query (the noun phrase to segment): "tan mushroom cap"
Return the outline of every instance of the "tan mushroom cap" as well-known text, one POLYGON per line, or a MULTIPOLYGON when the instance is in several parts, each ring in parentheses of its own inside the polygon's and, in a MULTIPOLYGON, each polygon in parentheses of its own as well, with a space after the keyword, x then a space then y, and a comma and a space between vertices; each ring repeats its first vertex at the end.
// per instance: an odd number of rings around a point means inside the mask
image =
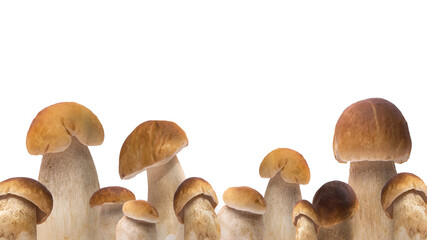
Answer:
POLYGON ((318 214, 318 219, 321 226, 325 227, 329 227, 351 218, 358 209, 359 203, 356 195, 354 191, 351 186, 343 182, 339 181, 331 181, 321 186, 315 194, 313 198, 313 205, 316 210, 318 214))
POLYGON ((103 127, 97 117, 87 108, 75 102, 62 102, 47 107, 38 113, 32 122, 27 134, 26 143, 28 152, 33 155, 39 155, 49 153, 61 152, 67 149, 71 143, 72 136, 74 136, 83 144, 87 146, 98 145, 102 144, 104 137, 103 127))
POLYGON ((335 157, 338 162, 365 161, 393 161, 397 163, 402 163, 408 160, 411 149, 411 139, 407 123, 399 109, 392 103, 384 99, 378 98, 372 98, 357 102, 346 108, 338 120, 335 129, 333 144, 333 148, 335 157))
POLYGON ((126 216, 135 220, 142 221, 150 223, 157 223, 159 220, 159 214, 157 210, 153 205, 146 201, 142 200, 132 200, 128 201, 123 205, 122 210, 125 215, 126 216))
POLYGON ((37 181, 29 178, 21 177, 11 178, 0 182, 0 196, 13 195, 23 198, 34 204, 37 208, 37 224, 43 223, 51 213, 53 206, 53 200, 52 196, 50 192, 44 185, 37 181))
POLYGON ((229 188, 224 192, 223 197, 224 203, 228 206, 234 209, 248 212, 261 215, 265 213, 266 209, 266 203, 263 196, 259 192, 252 188, 244 186, 239 187, 233 187, 229 188))
POLYGON ((127 138, 122 146, 119 159, 119 174, 122 179, 129 179, 148 168, 154 166, 160 165, 172 159, 180 150, 188 145, 188 140, 185 133, 176 123, 168 121, 146 121, 135 128, 127 138))
POLYGON ((113 187, 108 187, 102 188, 96 191, 91 197, 89 203, 91 208, 101 205, 105 203, 124 203, 130 200, 135 200, 135 195, 129 190, 125 188, 117 186, 111 186, 113 187))
POLYGON ((385 185, 382 190, 381 195, 381 203, 384 211, 389 218, 393 218, 393 209, 392 205, 395 200, 401 195, 409 191, 413 191, 420 195, 427 204, 427 188, 425 184, 422 179, 415 175, 410 173, 399 173, 390 179, 385 185))
POLYGON ((296 225, 297 227, 297 221, 300 216, 303 215, 307 217, 313 221, 316 226, 316 230, 318 230, 319 221, 318 219, 318 215, 315 209, 311 203, 309 201, 305 200, 299 200, 295 205, 293 209, 292 217, 292 221, 295 227, 296 225))
POLYGON ((279 172, 280 172, 282 179, 287 182, 291 183, 304 184, 308 184, 310 180, 310 170, 306 161, 303 156, 299 153, 291 149, 285 148, 278 148, 269 153, 263 160, 259 168, 259 173, 262 178, 271 178, 275 176, 279 172))
POLYGON ((201 195, 207 198, 211 204, 214 209, 218 205, 218 200, 215 192, 210 184, 202 178, 192 177, 187 179, 183 181, 177 189, 174 195, 174 200, 173 204, 175 213, 180 223, 184 224, 183 210, 186 204, 194 198, 201 195))

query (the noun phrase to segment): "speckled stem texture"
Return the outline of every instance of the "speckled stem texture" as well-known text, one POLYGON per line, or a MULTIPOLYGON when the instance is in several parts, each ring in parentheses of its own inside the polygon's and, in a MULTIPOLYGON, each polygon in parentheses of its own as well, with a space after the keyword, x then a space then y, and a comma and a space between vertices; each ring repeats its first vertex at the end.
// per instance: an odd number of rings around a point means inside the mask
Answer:
POLYGON ((394 231, 394 240, 423 240, 427 239, 427 206, 422 197, 417 194, 412 192, 409 192, 396 199, 393 205, 394 231))
POLYGON ((300 215, 302 216, 298 217, 296 229, 296 240, 317 240, 317 234, 315 225, 313 221, 309 218, 303 215, 300 215))
POLYGON ((263 240, 263 220, 262 215, 256 214, 251 213, 234 209, 227 206, 225 206, 218 212, 218 218, 220 223, 221 231, 221 240, 228 240, 232 239, 237 240, 263 240))
POLYGON ((216 214, 209 200, 201 196, 199 196, 187 203, 184 209, 184 240, 220 240, 220 225, 216 214))
POLYGON ((123 216, 121 220, 118 223, 116 229, 116 240, 157 240, 157 231, 155 223, 150 223, 142 221, 139 221, 123 216))
POLYGON ((124 203, 107 203, 100 206, 94 207, 98 213, 98 219, 97 234, 100 240, 115 240, 116 238, 115 233, 117 224, 124 215, 122 209, 124 203))
POLYGON ((318 238, 320 240, 340 240, 347 239, 349 240, 354 239, 352 229, 350 224, 350 220, 347 220, 343 222, 327 228, 320 227, 319 229, 318 238))
POLYGON ((0 240, 36 240, 36 206, 24 199, 10 195, 0 197, 0 240))

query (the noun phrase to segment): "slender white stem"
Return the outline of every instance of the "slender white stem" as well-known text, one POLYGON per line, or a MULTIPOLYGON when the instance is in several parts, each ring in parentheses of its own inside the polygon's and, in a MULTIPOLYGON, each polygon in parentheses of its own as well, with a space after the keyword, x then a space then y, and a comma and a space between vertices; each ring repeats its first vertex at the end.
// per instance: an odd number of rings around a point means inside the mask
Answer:
POLYGON ((37 221, 36 212, 37 210, 35 205, 26 200, 22 198, 11 195, 7 195, 0 198, 0 240, 36 240, 36 227, 37 221))
POLYGON ((220 240, 220 225, 216 214, 209 200, 203 197, 196 197, 196 198, 187 203, 184 209, 184 240, 220 240))
POLYGON ((238 240, 263 240, 263 220, 262 215, 241 211, 225 206, 218 212, 218 219, 220 223, 221 229, 221 240, 231 240, 229 239, 238 240))
POLYGON ((317 235, 315 223, 309 218, 304 215, 300 215, 297 220, 296 233, 296 240, 318 240, 317 235))
POLYGON ((156 223, 150 223, 142 221, 139 221, 123 216, 117 225, 116 230, 116 240, 154 240, 158 239, 157 234, 156 223))
POLYGON ((412 192, 408 192, 397 198, 393 204, 393 217, 395 221, 394 224, 394 240, 416 240, 427 239, 427 208, 426 204, 420 195, 412 192))

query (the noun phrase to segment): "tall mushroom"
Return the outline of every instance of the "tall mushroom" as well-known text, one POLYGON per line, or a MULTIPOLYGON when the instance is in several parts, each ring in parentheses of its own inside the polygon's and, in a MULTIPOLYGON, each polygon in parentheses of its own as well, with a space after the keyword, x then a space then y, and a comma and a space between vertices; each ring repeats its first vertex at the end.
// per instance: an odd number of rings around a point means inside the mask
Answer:
POLYGON ((48 189, 36 180, 20 177, 22 178, 10 178, 0 183, 0 239, 5 240, 37 240, 37 232, 36 225, 44 222, 48 217, 51 212, 53 205, 52 196, 48 189))
POLYGON ((279 148, 269 153, 263 160, 260 165, 259 172, 260 176, 264 178, 270 178, 264 197, 267 204, 266 211, 264 215, 264 239, 274 240, 291 239, 295 239, 296 230, 292 222, 292 212, 295 205, 301 198, 301 194, 299 184, 307 184, 310 180, 310 170, 305 160, 301 154, 291 149, 283 148, 279 148))
POLYGON ((306 200, 301 200, 296 203, 293 209, 292 219, 293 223, 296 228, 296 240, 317 240, 317 235, 319 223, 318 220, 318 215, 312 204, 306 200))
POLYGON ((183 234, 183 227, 177 220, 173 208, 173 196, 179 184, 186 178, 176 155, 180 150, 188 145, 188 141, 185 132, 175 123, 167 121, 148 121, 137 126, 127 138, 123 144, 120 154, 119 165, 119 174, 122 179, 130 179, 142 171, 147 170, 148 189, 148 202, 152 203, 159 212, 160 219, 157 225, 158 239, 163 240, 167 237, 174 237, 178 240, 182 240, 183 234))
POLYGON ((115 240, 116 225, 123 216, 122 208, 124 203, 131 200, 135 200, 135 195, 129 190, 122 187, 114 186, 112 187, 108 187, 102 188, 95 192, 91 197, 89 203, 90 207, 95 209, 98 213, 98 223, 97 221, 98 237, 102 240, 115 240))
POLYGON ((221 240, 228 240, 232 239, 237 240, 263 240, 263 215, 266 209, 266 204, 264 198, 259 192, 252 188, 243 186, 244 187, 235 187, 229 188, 224 192, 223 197, 224 202, 226 205, 220 210, 218 214, 221 230, 221 240))
POLYGON ((33 155, 43 155, 39 176, 39 181, 49 189, 53 197, 54 205, 51 215, 46 222, 38 226, 38 238, 45 240, 69 239, 74 240, 94 240, 96 232, 96 211, 91 209, 88 204, 92 193, 99 189, 98 175, 92 157, 87 146, 99 145, 103 142, 104 136, 103 128, 97 117, 88 108, 73 102, 63 102, 48 107, 39 112, 32 122, 27 134, 26 144, 28 152, 33 155))
POLYGON ((185 180, 180 184, 174 196, 173 205, 176 216, 180 223, 184 224, 184 240, 220 240, 220 225, 216 214, 214 210, 218 202, 216 194, 209 183, 203 179, 194 177, 185 180))
POLYGON ((381 197, 382 206, 384 211, 389 218, 394 219, 394 239, 403 240, 427 239, 427 187, 423 181, 416 175, 409 173, 399 173, 388 181, 382 190, 381 197))
POLYGON ((335 129, 333 144, 334 155, 337 161, 341 163, 351 162, 350 166, 349 183, 356 193, 360 203, 360 209, 355 215, 351 222, 354 227, 354 239, 383 239, 388 240, 393 238, 393 222, 382 213, 381 200, 381 191, 386 182, 396 174, 395 163, 402 163, 408 160, 411 149, 411 140, 406 120, 396 106, 389 101, 379 98, 372 98, 357 102, 346 108, 338 120, 335 129))

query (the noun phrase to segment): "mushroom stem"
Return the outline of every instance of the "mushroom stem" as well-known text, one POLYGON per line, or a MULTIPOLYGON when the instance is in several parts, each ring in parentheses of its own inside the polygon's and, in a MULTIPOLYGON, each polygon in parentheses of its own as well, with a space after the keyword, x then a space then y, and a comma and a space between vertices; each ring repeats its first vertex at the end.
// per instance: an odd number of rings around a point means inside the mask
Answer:
POLYGON ((362 161, 358 162, 351 162, 350 164, 349 185, 354 189, 359 201, 359 210, 355 213, 354 217, 350 220, 353 233, 354 233, 354 239, 382 239, 386 240, 393 239, 393 220, 389 219, 383 212, 381 202, 381 193, 382 189, 388 180, 396 174, 395 166, 393 161, 362 161))
POLYGON ((171 160, 161 165, 153 167, 147 169, 148 193, 148 202, 152 203, 159 212, 160 219, 157 225, 158 240, 164 240, 169 235, 175 236, 176 240, 183 240, 184 232, 182 224, 177 219, 173 207, 173 202, 175 191, 185 178, 185 176, 177 157, 175 156, 171 160))
POLYGON ((269 181, 264 198, 267 204, 266 211, 264 215, 264 239, 274 240, 291 239, 295 239, 296 229, 292 222, 292 216, 293 208, 298 201, 301 200, 301 192, 298 184, 285 182, 281 177, 279 172, 269 181))
POLYGON ((345 220, 345 221, 330 227, 321 227, 319 228, 318 239, 321 240, 336 240, 349 239, 347 240, 356 239, 353 236, 352 228, 351 227, 350 220, 345 220))
POLYGON ((244 211, 241 211, 225 206, 218 212, 218 218, 220 223, 221 229, 221 240, 227 240, 231 239, 238 240, 263 240, 263 218, 261 214, 256 214, 244 211))
POLYGON ((184 211, 184 240, 219 240, 221 235, 220 232, 220 225, 217 216, 213 207, 210 201, 203 197, 197 197, 186 204, 184 211))
POLYGON ((94 208, 98 211, 98 234, 101 240, 114 240, 116 239, 115 234, 116 230, 116 226, 117 224, 123 216, 123 212, 122 210, 123 204, 121 203, 106 203, 102 205, 94 208))
POLYGON ((316 226, 314 222, 308 217, 301 215, 297 221, 296 232, 296 240, 318 240, 317 235, 316 226))
POLYGON ((156 223, 150 223, 148 222, 135 220, 125 216, 123 216, 117 225, 116 230, 116 239, 119 240, 155 240, 161 238, 157 238, 157 234, 156 223))
POLYGON ((99 189, 99 184, 96 169, 88 147, 80 143, 76 137, 72 137, 71 145, 65 151, 56 153, 47 153, 43 155, 42 161, 39 174, 39 181, 49 189, 53 197, 54 205, 50 216, 44 223, 37 226, 38 239, 49 240, 67 239, 74 240, 91 240, 96 239, 96 225, 97 219, 96 210, 89 208, 89 200, 92 194, 99 189))
POLYGON ((37 223, 36 212, 36 206, 26 200, 22 198, 11 195, 7 196, 0 197, 0 239, 5 240, 36 240, 36 227, 37 223))

